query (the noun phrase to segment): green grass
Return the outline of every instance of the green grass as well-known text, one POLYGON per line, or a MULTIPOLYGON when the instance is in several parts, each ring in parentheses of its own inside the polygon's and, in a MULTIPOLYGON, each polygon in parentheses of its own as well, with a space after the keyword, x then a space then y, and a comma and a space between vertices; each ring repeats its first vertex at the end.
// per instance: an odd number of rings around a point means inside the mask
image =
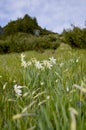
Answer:
POLYGON ((38 53, 34 51, 24 52, 26 61, 27 62, 32 60, 30 59, 35 57, 38 60, 42 62, 45 58, 46 60, 50 59, 48 58, 53 56, 57 60, 55 65, 50 69, 46 68, 45 70, 37 70, 33 63, 33 65, 26 68, 21 67, 21 54, 16 53, 3 55, 0 55, 0 129, 3 130, 74 130, 71 127, 72 122, 71 124, 72 119, 71 118, 70 113, 74 113, 69 110, 74 108, 78 114, 79 115, 75 115, 73 120, 76 125, 76 130, 85 130, 86 128, 86 94, 86 63, 85 59, 86 55, 86 50, 82 49, 80 50, 72 49, 67 45, 62 44, 57 50, 47 50, 42 53, 38 53), (21 88, 22 92, 22 96, 20 97, 16 96, 16 94, 13 87, 15 84, 20 85, 25 87, 21 88), (73 87, 75 83, 80 89, 73 87), (85 88, 85 91, 82 89, 85 88))

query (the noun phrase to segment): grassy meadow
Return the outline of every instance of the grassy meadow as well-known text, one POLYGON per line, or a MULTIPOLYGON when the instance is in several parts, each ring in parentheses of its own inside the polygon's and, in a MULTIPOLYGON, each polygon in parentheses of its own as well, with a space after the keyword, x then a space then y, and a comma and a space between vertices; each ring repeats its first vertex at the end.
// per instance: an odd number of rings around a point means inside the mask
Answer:
POLYGON ((2 55, 0 55, 0 130, 85 130, 86 128, 86 59, 86 50, 84 49, 73 49, 69 46, 64 44, 61 44, 58 49, 54 50, 48 50, 41 52, 32 51, 24 52, 21 56, 21 53, 14 53, 2 55))

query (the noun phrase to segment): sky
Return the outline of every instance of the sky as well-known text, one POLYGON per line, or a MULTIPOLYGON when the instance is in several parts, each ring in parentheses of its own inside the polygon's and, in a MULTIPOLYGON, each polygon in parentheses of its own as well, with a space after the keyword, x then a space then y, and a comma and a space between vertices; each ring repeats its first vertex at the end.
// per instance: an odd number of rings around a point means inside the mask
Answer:
POLYGON ((83 28, 85 26, 86 16, 86 0, 0 0, 0 26, 5 26, 11 20, 16 20, 18 18, 22 17, 26 14, 30 15, 32 17, 36 17, 39 25, 43 28, 45 28, 51 31, 55 32, 60 33, 65 29, 71 28, 71 24, 78 26, 83 28))

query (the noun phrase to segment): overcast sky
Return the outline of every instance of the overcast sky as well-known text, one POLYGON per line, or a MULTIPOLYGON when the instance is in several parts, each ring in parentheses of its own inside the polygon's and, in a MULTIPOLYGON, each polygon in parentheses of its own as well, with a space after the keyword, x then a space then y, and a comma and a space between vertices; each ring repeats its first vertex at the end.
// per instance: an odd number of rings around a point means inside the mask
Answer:
POLYGON ((42 27, 55 32, 61 33, 64 28, 69 28, 71 24, 73 24, 80 27, 84 27, 86 19, 86 0, 0 0, 0 24, 1 26, 5 26, 10 20, 15 20, 19 17, 23 17, 25 14, 29 14, 32 17, 36 17, 39 25, 42 27))

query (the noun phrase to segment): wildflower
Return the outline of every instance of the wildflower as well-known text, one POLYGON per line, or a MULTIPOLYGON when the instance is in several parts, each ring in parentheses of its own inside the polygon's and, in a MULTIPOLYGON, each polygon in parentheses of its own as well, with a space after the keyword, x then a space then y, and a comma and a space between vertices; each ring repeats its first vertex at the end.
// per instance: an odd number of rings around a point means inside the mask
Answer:
POLYGON ((25 68, 27 67, 27 65, 26 61, 22 60, 21 66, 25 68))
POLYGON ((66 91, 69 92, 69 87, 66 87, 66 91))
POLYGON ((13 80, 13 83, 16 83, 16 80, 13 80))
POLYGON ((48 61, 47 60, 43 60, 43 66, 46 68, 51 69, 53 65, 48 61))
POLYGON ((76 63, 80 62, 79 61, 79 59, 76 59, 76 63))
POLYGON ((56 59, 54 57, 50 57, 52 58, 49 58, 50 62, 52 65, 56 64, 56 59))
POLYGON ((23 52, 21 55, 21 59, 22 59, 26 56, 25 55, 23 52))
POLYGON ((46 98, 47 100, 50 99, 50 96, 47 96, 46 98))
POLYGON ((76 60, 76 63, 78 63, 80 58, 79 56, 76 60))
POLYGON ((35 62, 35 67, 38 69, 43 69, 43 68, 42 64, 38 61, 35 62))
POLYGON ((23 86, 18 86, 17 84, 15 85, 14 86, 14 90, 17 96, 22 96, 22 92, 21 88, 23 88, 23 86))
POLYGON ((30 62, 29 60, 27 63, 27 66, 31 66, 32 64, 31 60, 30 62))
POLYGON ((31 61, 34 65, 37 61, 36 58, 32 58, 31 61))
POLYGON ((44 82, 40 82, 40 85, 43 86, 44 84, 44 82))
POLYGON ((58 79, 57 78, 55 82, 58 83, 58 79))
POLYGON ((27 66, 27 64, 24 58, 25 58, 25 56, 22 52, 21 57, 21 67, 22 65, 25 69, 27 66))

